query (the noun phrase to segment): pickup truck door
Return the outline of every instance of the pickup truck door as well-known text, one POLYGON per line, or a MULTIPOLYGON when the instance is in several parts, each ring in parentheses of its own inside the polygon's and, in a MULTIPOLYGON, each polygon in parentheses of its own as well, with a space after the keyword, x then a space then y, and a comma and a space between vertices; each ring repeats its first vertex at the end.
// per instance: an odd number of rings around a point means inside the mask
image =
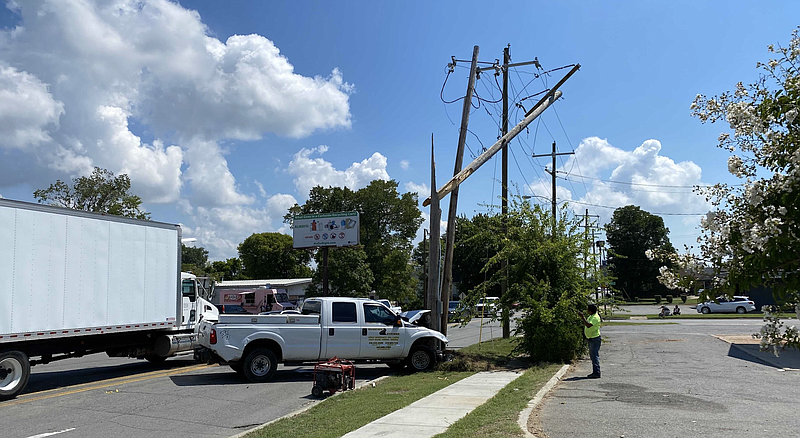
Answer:
POLYGON ((361 325, 358 320, 357 303, 352 301, 344 301, 340 302, 334 301, 331 304, 330 315, 324 319, 329 321, 328 327, 323 327, 323 334, 324 348, 320 349, 323 353, 321 359, 326 359, 336 356, 342 359, 359 359, 361 346, 361 325))
POLYGON ((379 303, 363 303, 364 322, 361 326, 361 357, 365 359, 377 359, 398 358, 402 355, 405 341, 405 328, 394 324, 401 318, 379 303))

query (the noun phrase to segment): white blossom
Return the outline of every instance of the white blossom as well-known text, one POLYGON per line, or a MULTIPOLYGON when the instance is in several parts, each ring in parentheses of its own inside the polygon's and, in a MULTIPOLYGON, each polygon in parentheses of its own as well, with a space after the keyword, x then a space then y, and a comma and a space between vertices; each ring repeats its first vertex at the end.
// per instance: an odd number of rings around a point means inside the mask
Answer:
POLYGON ((741 159, 738 156, 734 155, 730 157, 729 156, 727 164, 728 166, 728 171, 733 175, 740 178, 744 175, 743 171, 744 169, 744 165, 741 159))

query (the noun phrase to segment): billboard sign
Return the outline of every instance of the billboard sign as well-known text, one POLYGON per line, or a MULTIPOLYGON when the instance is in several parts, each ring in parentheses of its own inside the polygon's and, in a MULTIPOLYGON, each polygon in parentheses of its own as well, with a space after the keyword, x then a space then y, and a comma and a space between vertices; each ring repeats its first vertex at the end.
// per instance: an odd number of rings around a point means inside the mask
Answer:
POLYGON ((352 246, 359 244, 359 212, 348 212, 296 215, 293 219, 293 248, 352 246))

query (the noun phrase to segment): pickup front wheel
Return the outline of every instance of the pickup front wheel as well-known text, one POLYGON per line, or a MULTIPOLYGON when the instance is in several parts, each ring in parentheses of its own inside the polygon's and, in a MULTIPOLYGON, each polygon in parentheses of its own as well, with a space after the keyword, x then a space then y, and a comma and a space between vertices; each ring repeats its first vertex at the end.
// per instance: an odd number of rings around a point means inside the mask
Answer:
POLYGON ((256 348, 245 357, 243 370, 245 377, 250 381, 256 383, 265 382, 270 380, 276 372, 277 364, 277 358, 273 352, 267 348, 256 348))
POLYGON ((436 361, 436 357, 432 349, 424 345, 420 345, 413 347, 407 359, 408 367, 413 371, 426 371, 432 369, 434 366, 436 361))

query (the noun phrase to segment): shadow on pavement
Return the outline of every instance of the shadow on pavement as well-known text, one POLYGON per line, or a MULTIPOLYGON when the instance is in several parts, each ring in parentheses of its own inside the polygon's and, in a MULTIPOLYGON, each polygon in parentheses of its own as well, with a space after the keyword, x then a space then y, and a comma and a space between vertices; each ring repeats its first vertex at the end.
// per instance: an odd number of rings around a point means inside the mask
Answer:
POLYGON ((176 369, 196 364, 192 359, 172 359, 160 364, 152 364, 143 360, 139 362, 108 366, 93 367, 71 370, 36 372, 31 374, 29 383, 24 393, 32 393, 78 385, 97 382, 115 378, 134 376, 155 371, 176 369))
POLYGON ((739 344, 731 343, 729 349, 728 356, 731 357, 781 369, 787 369, 800 370, 800 353, 796 350, 787 350, 779 351, 779 356, 776 357, 771 351, 760 351, 758 344, 739 344))
POLYGON ((586 376, 572 376, 574 377, 564 378, 566 379, 561 379, 562 383, 564 381, 570 381, 589 380, 599 380, 597 379, 593 379, 586 376))

